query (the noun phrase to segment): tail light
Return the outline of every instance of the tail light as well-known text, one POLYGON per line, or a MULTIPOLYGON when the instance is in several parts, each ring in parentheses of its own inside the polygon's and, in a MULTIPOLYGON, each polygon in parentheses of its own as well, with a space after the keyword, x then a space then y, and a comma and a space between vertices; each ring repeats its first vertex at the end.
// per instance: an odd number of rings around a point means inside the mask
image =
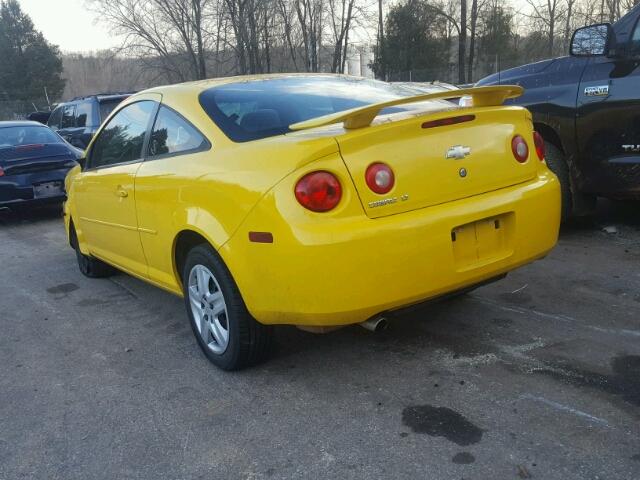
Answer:
POLYGON ((295 190, 295 195, 297 200, 301 205, 309 210, 316 212, 326 212, 331 210, 337 206, 341 199, 342 193, 341 185, 337 177, 331 173, 326 171, 317 171, 308 174, 301 178, 296 185, 295 190))
POLYGON ((546 152, 545 151, 545 146, 543 137, 538 133, 539 132, 534 131, 533 136, 537 155, 540 161, 544 161, 546 152))
POLYGON ((520 135, 516 135, 512 140, 512 151, 515 158, 518 162, 523 163, 527 161, 529 154, 529 149, 527 144, 524 138, 520 135))
POLYGON ((365 179, 367 184, 372 191, 378 194, 386 194, 393 188, 395 181, 395 177, 393 171, 387 164, 377 162, 370 165, 365 172, 365 179))
POLYGON ((0 177, 4 176, 5 174, 5 173, 2 167, 0 167, 0 177))

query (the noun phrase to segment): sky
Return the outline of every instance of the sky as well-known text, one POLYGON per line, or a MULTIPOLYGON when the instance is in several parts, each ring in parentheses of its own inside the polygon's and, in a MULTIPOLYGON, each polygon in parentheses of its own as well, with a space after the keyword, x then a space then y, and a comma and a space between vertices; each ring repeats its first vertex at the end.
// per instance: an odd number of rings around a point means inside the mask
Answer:
MULTIPOLYGON (((63 52, 72 53, 88 52, 121 46, 121 40, 116 36, 111 35, 108 28, 99 22, 97 17, 87 6, 87 0, 18 0, 24 10, 31 18, 36 28, 41 31, 48 41, 59 46, 63 52)), ((526 6, 526 0, 512 0, 512 4, 521 7, 526 6)))
POLYGON ((63 52, 88 52, 120 46, 119 39, 111 35, 107 27, 97 22, 96 15, 87 8, 85 0, 18 0, 24 12, 30 16, 37 30, 41 31, 47 40, 51 43, 58 45, 63 52))

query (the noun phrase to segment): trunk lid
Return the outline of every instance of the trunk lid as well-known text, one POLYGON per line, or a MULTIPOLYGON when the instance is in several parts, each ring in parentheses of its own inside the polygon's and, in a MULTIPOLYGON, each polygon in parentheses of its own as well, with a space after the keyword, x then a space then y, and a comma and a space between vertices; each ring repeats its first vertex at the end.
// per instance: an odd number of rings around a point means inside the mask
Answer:
POLYGON ((74 166, 76 158, 70 147, 64 144, 60 143, 58 144, 43 144, 25 145, 6 147, 0 147, 0 164, 6 175, 14 175, 31 173, 50 170, 54 170, 74 166))
POLYGON ((531 119, 527 111, 519 107, 484 107, 478 108, 449 110, 398 120, 388 118, 369 127, 350 130, 336 137, 344 161, 351 175, 366 213, 371 219, 453 201, 528 181, 536 175, 539 161, 535 152, 531 119), (395 185, 389 193, 381 195, 374 193, 368 186, 365 179, 366 168, 374 162, 382 162, 391 167, 395 176, 395 185), (524 163, 517 162, 512 152, 511 142, 515 135, 522 135, 529 147, 529 159, 524 163), (458 124, 433 127, 430 122, 461 116, 473 116, 458 124))

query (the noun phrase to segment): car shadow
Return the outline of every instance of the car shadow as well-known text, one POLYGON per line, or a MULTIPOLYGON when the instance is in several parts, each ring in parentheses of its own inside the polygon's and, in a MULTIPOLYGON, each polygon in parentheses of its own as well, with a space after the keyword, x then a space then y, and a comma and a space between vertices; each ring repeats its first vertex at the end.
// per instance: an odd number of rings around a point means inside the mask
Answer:
POLYGON ((355 364, 416 357, 427 351, 451 356, 454 360, 460 357, 472 357, 493 353, 495 339, 513 340, 512 335, 495 317, 491 309, 477 302, 471 297, 464 295, 460 297, 431 302, 388 314, 389 328, 383 332, 372 333, 355 324, 324 334, 318 335, 302 331, 292 326, 279 326, 276 331, 276 344, 272 359, 264 368, 274 369, 313 364, 331 364, 331 358, 341 358, 355 364))
POLYGON ((598 202, 596 210, 594 214, 589 216, 571 219, 561 226, 561 237, 566 237, 576 234, 586 233, 595 231, 615 234, 625 230, 640 230, 640 201, 616 201, 600 198, 598 202))
POLYGON ((62 207, 58 204, 47 205, 31 207, 27 208, 11 209, 6 208, 0 209, 0 226, 11 226, 23 224, 34 223, 53 219, 62 218, 62 207))

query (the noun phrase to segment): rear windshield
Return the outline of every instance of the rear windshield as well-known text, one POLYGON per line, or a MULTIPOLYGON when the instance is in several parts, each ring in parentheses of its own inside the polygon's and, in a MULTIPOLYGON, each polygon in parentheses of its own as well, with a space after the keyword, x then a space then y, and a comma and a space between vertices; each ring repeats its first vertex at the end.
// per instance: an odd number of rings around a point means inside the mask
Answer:
MULTIPOLYGON (((295 123, 330 114, 366 105, 418 94, 416 90, 403 86, 373 80, 344 77, 329 77, 323 76, 293 77, 249 81, 222 85, 210 88, 200 94, 200 104, 209 116, 232 141, 243 142, 283 134, 290 131, 289 126, 295 123)), ((414 104, 384 110, 382 114, 411 110, 419 108, 414 104)))
POLYGON ((27 145, 42 144, 63 143, 62 139, 47 127, 33 126, 28 125, 24 126, 0 127, 0 148, 27 145))
POLYGON ((125 98, 120 99, 110 100, 104 100, 100 102, 100 123, 104 122, 111 113, 125 98))

